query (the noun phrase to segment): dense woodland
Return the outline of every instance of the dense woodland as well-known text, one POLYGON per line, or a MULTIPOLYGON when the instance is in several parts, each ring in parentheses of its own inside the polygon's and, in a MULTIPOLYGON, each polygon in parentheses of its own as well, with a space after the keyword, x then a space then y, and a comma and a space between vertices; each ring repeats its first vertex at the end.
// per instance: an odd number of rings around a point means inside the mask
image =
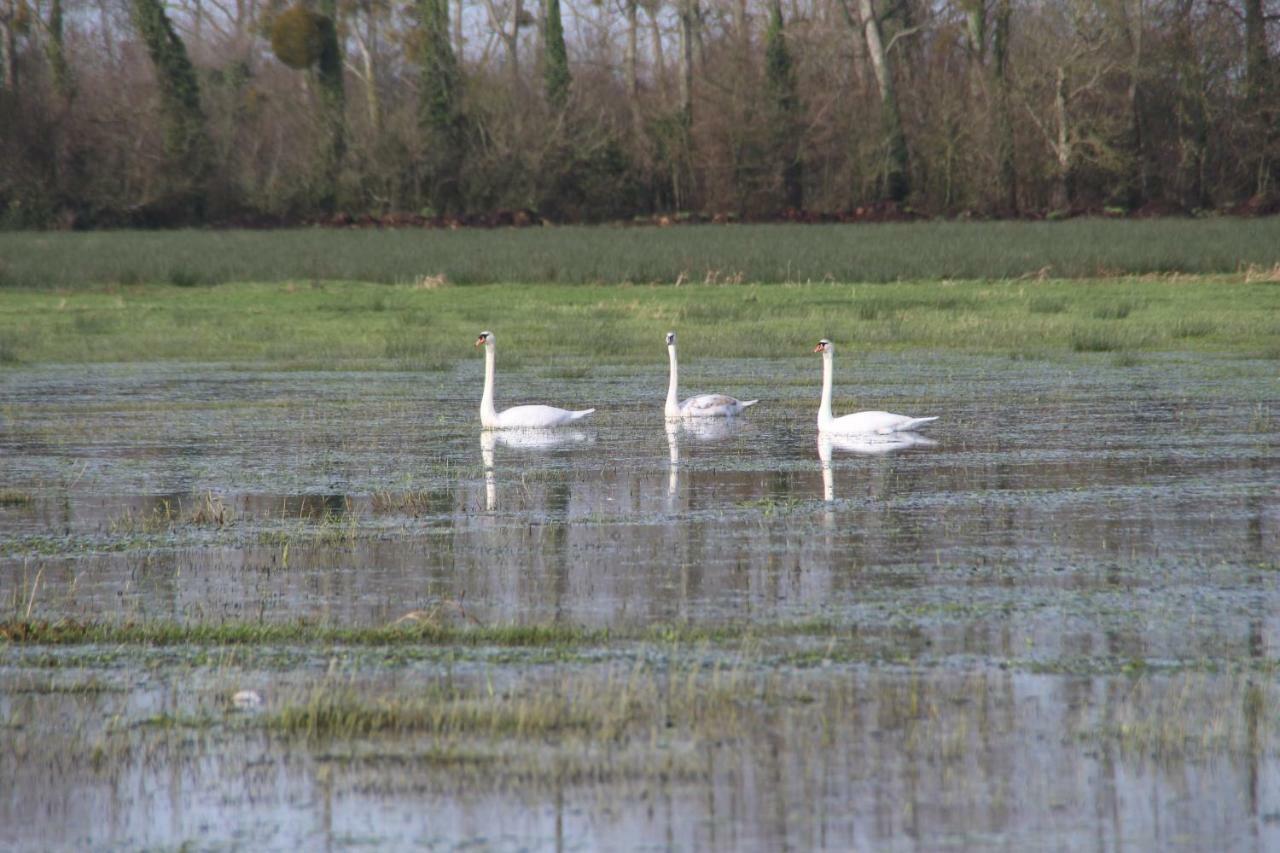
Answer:
POLYGON ((1052 215, 1084 210, 1158 214, 1223 209, 1270 213, 1280 197, 1280 0, 408 0, 7 0, 0 0, 0 226, 11 228, 358 220, 589 221, 689 214, 746 219, 928 215, 1052 215))

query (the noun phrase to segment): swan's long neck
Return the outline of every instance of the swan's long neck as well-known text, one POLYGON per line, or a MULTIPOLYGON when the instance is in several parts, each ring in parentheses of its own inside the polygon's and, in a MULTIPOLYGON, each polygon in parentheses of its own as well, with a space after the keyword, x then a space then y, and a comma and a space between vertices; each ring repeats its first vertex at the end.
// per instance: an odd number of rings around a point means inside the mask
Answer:
POLYGON ((484 386, 480 408, 480 415, 482 426, 486 428, 492 427, 496 424, 497 416, 494 400, 495 351, 493 345, 485 345, 485 371, 484 386))
POLYGON ((669 369, 669 383, 665 406, 665 416, 670 417, 676 417, 680 415, 677 391, 678 381, 678 371, 676 346, 672 344, 668 346, 670 368, 669 369))
POLYGON ((818 413, 818 426, 820 431, 833 420, 832 411, 833 353, 829 350, 823 352, 823 379, 820 405, 818 413))

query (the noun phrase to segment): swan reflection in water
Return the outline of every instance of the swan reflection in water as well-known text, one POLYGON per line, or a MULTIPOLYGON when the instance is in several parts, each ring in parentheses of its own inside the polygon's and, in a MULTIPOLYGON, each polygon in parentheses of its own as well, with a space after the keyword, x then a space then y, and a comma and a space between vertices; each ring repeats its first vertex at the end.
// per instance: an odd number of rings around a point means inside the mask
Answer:
POLYGON ((720 417, 694 418, 680 420, 668 419, 664 422, 669 451, 668 498, 675 498, 678 489, 680 454, 679 442, 681 434, 696 441, 712 442, 728 438, 742 431, 742 422, 735 417, 720 417))
POLYGON ((584 431, 560 429, 526 429, 484 430, 480 432, 480 443, 485 482, 485 511, 495 511, 497 502, 495 462, 495 449, 497 445, 518 450, 545 450, 566 444, 586 442, 590 439, 584 431))
POLYGON ((847 452, 862 455, 886 455, 913 447, 927 447, 936 446, 937 442, 914 432, 900 432, 891 434, 843 435, 820 433, 818 437, 818 452, 823 479, 824 501, 830 502, 834 501, 834 481, 831 462, 833 451, 847 452))

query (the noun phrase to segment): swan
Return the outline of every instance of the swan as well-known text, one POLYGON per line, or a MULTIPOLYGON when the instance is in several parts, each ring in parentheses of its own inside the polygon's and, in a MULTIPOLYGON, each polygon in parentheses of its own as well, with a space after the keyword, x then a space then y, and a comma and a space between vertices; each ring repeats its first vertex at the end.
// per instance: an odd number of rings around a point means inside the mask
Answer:
POLYGON ((669 419, 704 417, 732 417, 758 402, 758 400, 740 401, 730 396, 717 394, 698 395, 679 402, 677 397, 678 369, 676 346, 676 332, 667 332, 666 339, 669 356, 669 384, 665 406, 665 417, 669 419))
POLYGON ((572 411, 544 405, 523 405, 510 408, 498 413, 494 406, 494 381, 495 363, 494 336, 491 331, 481 331, 474 345, 485 347, 485 373, 484 388, 480 408, 481 423, 484 429, 542 429, 561 426, 579 421, 592 413, 595 409, 572 411))
POLYGON ((823 354, 823 381, 821 399, 818 415, 818 428, 820 433, 845 434, 875 434, 882 435, 911 431, 938 418, 934 416, 917 418, 881 411, 865 411, 834 418, 831 412, 833 357, 834 350, 830 339, 821 339, 813 351, 823 354))

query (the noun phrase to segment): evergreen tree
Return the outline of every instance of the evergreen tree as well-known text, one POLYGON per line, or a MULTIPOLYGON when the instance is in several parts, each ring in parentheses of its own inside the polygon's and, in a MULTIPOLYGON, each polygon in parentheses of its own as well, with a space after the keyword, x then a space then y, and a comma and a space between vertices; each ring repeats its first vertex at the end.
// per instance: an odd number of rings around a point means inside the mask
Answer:
POLYGON ((545 46, 544 69, 546 95, 548 103, 557 111, 564 109, 567 105, 571 80, 563 29, 559 0, 545 0, 545 21, 544 42, 545 46))
POLYGON ((800 158, 799 129, 799 102, 792 59, 786 43, 781 0, 773 0, 769 23, 765 36, 766 87, 771 111, 770 130, 773 140, 773 152, 780 169, 785 203, 788 207, 799 209, 803 207, 802 165, 800 158))

